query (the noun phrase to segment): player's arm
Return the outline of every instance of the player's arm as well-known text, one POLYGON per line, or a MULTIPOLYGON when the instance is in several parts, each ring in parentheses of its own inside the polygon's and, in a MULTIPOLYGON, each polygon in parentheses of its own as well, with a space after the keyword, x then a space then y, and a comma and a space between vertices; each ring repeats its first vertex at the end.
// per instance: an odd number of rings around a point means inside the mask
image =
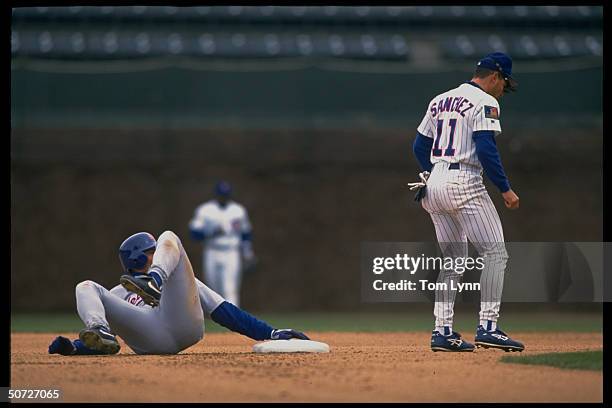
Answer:
POLYGON ((241 251, 243 258, 247 261, 252 261, 254 258, 254 254, 252 244, 252 227, 246 210, 243 210, 244 212, 241 222, 241 251))
POLYGON ((204 228, 205 221, 202 207, 198 207, 195 212, 194 216, 189 223, 189 227, 191 238, 197 241, 201 241, 206 238, 204 228))
POLYGON ((277 330, 264 321, 260 320, 234 305, 228 302, 220 295, 211 289, 202 282, 196 279, 200 300, 204 312, 209 313, 213 321, 230 330, 241 334, 255 340, 282 339, 298 338, 301 339, 308 339, 304 334, 290 329, 285 329, 277 330))
POLYGON ((430 116, 430 112, 428 109, 422 120, 418 127, 415 139, 413 145, 413 152, 420 166, 422 171, 431 172, 433 165, 430 160, 431 150, 433 145, 434 137, 432 126, 432 117, 430 116))
POLYGON ((433 143, 433 139, 429 137, 425 136, 418 132, 417 132, 415 140, 413 144, 413 151, 416 158, 422 170, 425 171, 431 172, 433 165, 430 160, 430 156, 433 143))
POLYGON ((518 207, 519 201, 518 197, 512 190, 509 182, 504 170, 496 144, 495 137, 495 132, 492 130, 481 130, 473 132, 472 138, 474 139, 476 153, 479 160, 482 165, 485 174, 499 190, 504 198, 507 207, 513 209, 518 207))
POLYGON ((274 334, 275 329, 265 322, 258 319, 234 305, 228 302, 220 295, 211 289, 198 279, 196 279, 201 306, 204 312, 210 314, 213 321, 228 329, 256 340, 263 340, 272 339, 274 334))
POLYGON ((206 207, 202 206, 197 208, 193 217, 190 221, 189 226, 190 234, 191 238, 197 241, 201 241, 223 235, 224 232, 222 228, 212 223, 206 213, 206 207))
POLYGON ((290 329, 275 329, 267 323, 251 315, 247 312, 228 302, 220 295, 211 289, 198 279, 195 279, 198 290, 201 305, 204 312, 210 314, 213 321, 230 330, 239 333, 255 340, 282 339, 298 338, 301 339, 309 339, 303 333, 290 329))
POLYGON ((293 338, 305 340, 309 339, 306 335, 298 331, 291 329, 275 329, 263 320, 258 319, 247 312, 226 301, 225 300, 212 311, 211 316, 212 320, 230 330, 241 334, 255 340, 287 340, 293 338))
POLYGON ((476 108, 473 118, 473 132, 472 136, 475 144, 476 153, 486 175, 496 186, 500 191, 504 199, 507 208, 514 209, 518 208, 519 204, 519 198, 511 188, 504 171, 496 144, 495 137, 502 132, 500 121, 500 108, 497 100, 491 97, 482 101, 480 105, 476 108))

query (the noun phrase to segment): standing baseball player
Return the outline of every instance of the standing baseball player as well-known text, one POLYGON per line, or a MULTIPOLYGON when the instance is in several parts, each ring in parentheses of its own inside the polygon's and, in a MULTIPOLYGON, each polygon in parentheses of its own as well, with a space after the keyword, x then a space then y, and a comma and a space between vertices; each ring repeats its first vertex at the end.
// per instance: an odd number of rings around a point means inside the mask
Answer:
POLYGON ((164 231, 157 241, 150 233, 142 232, 128 237, 119 248, 120 260, 126 274, 120 277, 120 284, 109 290, 90 280, 82 282, 76 286, 76 298, 78 314, 86 327, 79 333, 79 339, 73 341, 64 337, 56 337, 49 347, 49 353, 66 355, 85 354, 115 354, 121 349, 115 335, 119 335, 136 354, 176 354, 201 340, 204 334, 204 312, 208 313, 214 321, 227 328, 256 340, 297 338, 307 340, 307 335, 291 329, 275 329, 232 304, 195 278, 191 264, 179 238, 172 231, 164 231))
POLYGON ((243 263, 245 268, 253 266, 255 258, 252 246, 252 233, 251 226, 246 209, 240 204, 232 200, 232 187, 227 181, 219 181, 216 185, 214 190, 216 198, 204 203, 196 208, 194 216, 189 223, 189 227, 192 238, 204 243, 203 258, 204 281, 214 290, 218 292, 230 302, 238 306, 240 302, 240 292, 243 263))
MULTIPOLYGON (((486 56, 479 61, 471 80, 433 98, 418 129, 412 148, 422 170, 421 182, 408 184, 417 190, 416 199, 431 216, 442 253, 445 257, 468 257, 468 239, 484 259, 484 268, 480 279, 481 291, 480 315, 475 340, 475 346, 521 352, 525 347, 505 334, 497 324, 499 314, 505 267, 508 258, 500 219, 495 207, 484 186, 482 175, 483 171, 501 193, 507 208, 518 209, 520 199, 512 189, 504 171, 496 145, 495 137, 501 133, 499 100, 506 92, 515 91, 518 84, 512 77, 512 59, 504 53, 496 52, 486 56)), ((456 290, 436 290, 434 307, 435 324, 430 344, 433 351, 474 351, 474 345, 461 339, 461 335, 453 330, 453 314, 456 290)), ((443 282, 451 289, 451 280, 458 282, 463 276, 453 270, 441 269, 437 282, 443 282)))

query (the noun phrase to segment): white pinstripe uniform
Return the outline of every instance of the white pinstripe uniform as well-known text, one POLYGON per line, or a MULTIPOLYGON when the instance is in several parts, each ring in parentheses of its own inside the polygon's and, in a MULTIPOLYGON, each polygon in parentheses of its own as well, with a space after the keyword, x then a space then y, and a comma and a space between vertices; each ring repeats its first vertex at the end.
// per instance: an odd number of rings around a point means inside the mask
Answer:
POLYGON ((210 200, 198 207, 190 223, 190 229, 203 230, 209 234, 219 226, 224 232, 220 235, 206 240, 203 254, 204 276, 206 282, 211 288, 219 293, 229 302, 237 306, 240 306, 240 293, 242 274, 242 264, 240 255, 241 245, 241 235, 251 231, 251 224, 246 209, 240 204, 231 200, 224 206, 219 205, 218 200, 210 200))
MULTIPOLYGON (((482 175, 483 169, 477 155, 472 136, 473 131, 494 131, 496 136, 501 133, 498 101, 473 83, 464 83, 458 87, 437 96, 431 100, 428 110, 418 128, 419 133, 434 140, 430 160, 434 165, 427 183, 426 195, 421 202, 424 209, 430 213, 443 256, 464 257, 468 255, 468 239, 486 261, 480 280, 481 288, 481 300, 480 323, 486 325, 487 320, 492 321, 494 330, 499 314, 504 272, 508 256, 505 247, 501 221, 494 205, 485 188, 482 175)), ((436 329, 440 331, 445 326, 452 328, 455 291, 437 290, 435 298, 434 312, 436 329)), ((451 279, 456 283, 463 277, 452 270, 441 270, 437 282, 446 282, 449 288, 451 279)))

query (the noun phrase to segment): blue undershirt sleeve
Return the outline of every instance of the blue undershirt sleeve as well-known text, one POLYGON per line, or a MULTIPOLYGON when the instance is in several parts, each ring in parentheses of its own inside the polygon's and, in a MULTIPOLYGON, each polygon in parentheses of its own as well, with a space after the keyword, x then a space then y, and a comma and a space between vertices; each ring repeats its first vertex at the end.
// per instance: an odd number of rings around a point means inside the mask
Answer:
POLYGON ((201 241, 205 239, 205 236, 202 230, 194 229, 190 228, 190 232, 191 238, 197 241, 201 241))
POLYGON ((258 319, 229 302, 223 301, 211 314, 212 320, 221 325, 235 332, 242 334, 255 340, 265 340, 271 338, 271 333, 274 329, 265 322, 258 319))
POLYGON ((475 143, 476 153, 479 160, 483 167, 485 174, 502 193, 506 192, 510 190, 510 185, 505 173, 495 141, 494 131, 474 131, 472 136, 475 143))
POLYGON ((413 151, 422 170, 425 171, 431 172, 433 165, 430 161, 430 156, 433 143, 433 139, 425 136, 417 132, 415 140, 413 144, 413 151))

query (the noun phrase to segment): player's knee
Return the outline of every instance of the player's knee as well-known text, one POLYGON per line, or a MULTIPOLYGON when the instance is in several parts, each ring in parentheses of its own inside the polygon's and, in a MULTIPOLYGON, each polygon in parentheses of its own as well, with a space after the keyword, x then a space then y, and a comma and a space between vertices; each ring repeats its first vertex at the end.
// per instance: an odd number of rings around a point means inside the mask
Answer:
POLYGON ((98 284, 95 282, 91 280, 86 280, 81 282, 76 285, 76 289, 77 291, 90 288, 96 288, 98 284))
POLYGON ((80 293, 84 293, 88 292, 92 290, 98 290, 99 286, 100 285, 95 282, 90 280, 86 280, 79 283, 75 286, 75 293, 78 298, 79 294, 80 293))
POLYGON ((164 240, 170 240, 175 242, 180 243, 180 239, 179 238, 173 231, 167 230, 160 235, 158 239, 159 241, 164 240))
POLYGON ((182 248, 182 244, 178 236, 174 232, 167 230, 160 235, 158 239, 158 244, 164 246, 180 250, 182 248))

